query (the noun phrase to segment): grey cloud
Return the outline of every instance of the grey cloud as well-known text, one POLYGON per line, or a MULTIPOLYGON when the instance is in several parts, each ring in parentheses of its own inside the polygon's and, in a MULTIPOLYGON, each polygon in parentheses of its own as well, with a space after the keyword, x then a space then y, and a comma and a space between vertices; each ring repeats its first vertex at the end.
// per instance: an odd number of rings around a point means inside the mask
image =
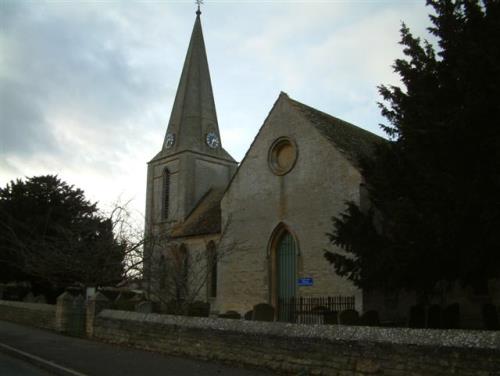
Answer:
POLYGON ((0 98, 1 107, 0 124, 0 144, 1 148, 0 155, 19 154, 25 156, 29 154, 38 152, 47 153, 57 152, 59 148, 45 119, 36 96, 30 95, 29 87, 23 85, 6 79, 0 79, 0 85, 1 89, 0 98))
POLYGON ((54 134, 54 117, 61 114, 103 135, 110 143, 109 148, 125 143, 127 135, 122 124, 135 117, 158 97, 158 86, 154 72, 150 72, 144 67, 135 68, 131 62, 131 57, 138 42, 127 27, 120 23, 120 6, 110 9, 104 6, 86 8, 84 4, 78 4, 79 14, 75 14, 75 8, 60 3, 52 4, 41 3, 9 2, 2 9, 2 20, 3 26, 0 30, 1 37, 5 42, 5 65, 0 72, 1 101, 0 106, 2 133, 2 152, 6 155, 26 156, 39 151, 56 154, 66 152, 63 145, 58 146, 54 134))

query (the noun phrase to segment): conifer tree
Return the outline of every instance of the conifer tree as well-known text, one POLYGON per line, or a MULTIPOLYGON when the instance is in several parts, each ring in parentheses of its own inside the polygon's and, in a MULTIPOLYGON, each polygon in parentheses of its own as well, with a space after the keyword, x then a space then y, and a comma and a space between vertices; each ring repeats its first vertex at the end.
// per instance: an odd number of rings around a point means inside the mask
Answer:
POLYGON ((353 202, 348 203, 346 211, 334 219, 334 231, 329 235, 332 243, 343 248, 344 252, 326 252, 325 257, 332 263, 339 274, 347 277, 363 288, 397 289, 404 288, 424 293, 432 292, 439 281, 459 282, 477 287, 485 287, 489 279, 500 277, 500 0, 428 0, 435 13, 430 18, 433 26, 428 29, 438 42, 437 46, 415 37, 403 23, 401 31, 401 42, 405 58, 396 60, 393 68, 401 77, 402 87, 380 86, 379 91, 384 100, 380 107, 389 124, 381 126, 391 140, 380 147, 373 159, 364 161, 363 173, 371 200, 371 210, 363 211, 353 202))
POLYGON ((0 190, 0 281, 28 281, 46 294, 72 284, 93 285, 109 284, 119 282, 123 277, 124 246, 117 241, 113 232, 113 224, 111 220, 100 214, 95 204, 86 199, 82 190, 68 184, 55 176, 47 175, 12 181, 0 190))

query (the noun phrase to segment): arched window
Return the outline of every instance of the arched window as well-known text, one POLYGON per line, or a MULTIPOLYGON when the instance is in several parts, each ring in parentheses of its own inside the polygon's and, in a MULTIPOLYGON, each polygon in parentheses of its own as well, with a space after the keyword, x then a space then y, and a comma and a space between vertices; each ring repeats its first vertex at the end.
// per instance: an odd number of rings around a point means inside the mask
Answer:
POLYGON ((185 287, 186 292, 188 288, 189 264, 189 255, 186 247, 183 243, 180 248, 181 262, 181 275, 183 283, 185 287))
POLYGON ((185 300, 188 294, 189 290, 189 255, 186 247, 183 243, 174 253, 175 260, 176 266, 174 273, 175 273, 175 297, 177 301, 185 300))
POLYGON ((208 276, 207 280, 208 298, 215 298, 217 293, 217 255, 215 243, 212 241, 210 241, 207 246, 207 276, 208 276))
POLYGON ((163 195, 162 216, 163 220, 168 218, 169 206, 169 199, 170 177, 170 173, 168 169, 169 168, 165 168, 163 172, 163 195))

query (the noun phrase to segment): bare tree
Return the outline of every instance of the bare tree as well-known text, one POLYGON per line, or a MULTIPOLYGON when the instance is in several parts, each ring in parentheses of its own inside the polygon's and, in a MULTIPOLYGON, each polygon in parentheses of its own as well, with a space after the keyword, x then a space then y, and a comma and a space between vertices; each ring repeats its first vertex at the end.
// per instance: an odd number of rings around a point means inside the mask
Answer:
MULTIPOLYGON (((235 242, 226 243, 223 247, 212 240, 205 240, 203 249, 191 250, 185 247, 182 241, 166 234, 157 237, 150 236, 148 240, 150 249, 149 254, 149 261, 148 284, 148 295, 150 299, 158 302, 169 311, 180 314, 186 314, 190 305, 197 301, 205 301, 207 296, 214 295, 216 287, 217 266, 221 260, 236 252, 242 245, 235 242)), ((222 229, 220 239, 225 235, 230 224, 229 219, 222 229)))
POLYGON ((130 278, 140 278, 142 274, 143 252, 143 245, 145 240, 142 233, 133 223, 130 212, 125 205, 116 204, 108 214, 99 212, 100 223, 89 223, 84 221, 80 224, 66 227, 59 226, 56 233, 47 233, 30 231, 29 226, 21 221, 15 221, 11 218, 7 221, 0 221, 0 240, 3 244, 0 262, 10 267, 19 269, 21 273, 29 278, 41 279, 56 285, 78 284, 85 286, 107 286, 116 284, 130 278))
POLYGON ((123 282, 132 279, 139 279, 143 278, 144 266, 144 247, 148 240, 144 235, 142 227, 133 214, 130 209, 130 200, 123 203, 117 201, 112 207, 107 217, 112 224, 112 231, 116 242, 121 245, 123 254, 123 282))

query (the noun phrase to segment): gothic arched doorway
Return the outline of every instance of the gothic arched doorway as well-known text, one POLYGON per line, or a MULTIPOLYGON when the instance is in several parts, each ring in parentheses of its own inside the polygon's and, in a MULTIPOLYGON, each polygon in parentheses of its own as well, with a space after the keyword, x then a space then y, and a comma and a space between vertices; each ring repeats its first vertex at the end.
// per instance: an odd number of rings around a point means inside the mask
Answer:
POLYGON ((293 321, 294 305, 294 300, 296 297, 298 247, 294 236, 287 230, 285 226, 281 225, 275 230, 271 246, 271 256, 272 260, 271 271, 271 302, 276 308, 278 321, 293 321))

